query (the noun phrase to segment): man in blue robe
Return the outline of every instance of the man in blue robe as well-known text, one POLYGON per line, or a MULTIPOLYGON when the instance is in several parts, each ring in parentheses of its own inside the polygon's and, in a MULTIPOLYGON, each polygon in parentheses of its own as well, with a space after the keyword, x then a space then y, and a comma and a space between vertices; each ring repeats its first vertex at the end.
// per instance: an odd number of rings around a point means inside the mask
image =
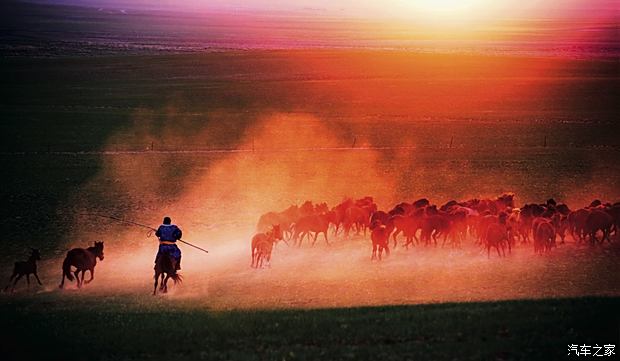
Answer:
POLYGON ((168 255, 173 257, 176 261, 176 270, 180 270, 181 252, 176 243, 177 240, 181 239, 182 235, 182 231, 176 225, 172 224, 170 217, 164 217, 162 225, 160 225, 155 233, 159 240, 159 249, 156 257, 155 264, 161 255, 168 255))

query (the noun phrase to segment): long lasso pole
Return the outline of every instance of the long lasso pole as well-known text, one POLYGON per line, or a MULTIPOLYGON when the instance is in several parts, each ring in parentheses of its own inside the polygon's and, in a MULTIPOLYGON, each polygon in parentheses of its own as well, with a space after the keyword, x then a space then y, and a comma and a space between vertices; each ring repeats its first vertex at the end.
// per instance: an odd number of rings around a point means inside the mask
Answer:
POLYGON ((158 230, 148 225, 147 225, 132 221, 123 219, 121 218, 112 216, 93 213, 82 213, 78 215, 94 216, 112 219, 115 220, 125 223, 131 224, 145 228, 155 231, 158 230))
MULTIPOLYGON (((95 216, 99 217, 112 219, 121 222, 138 226, 149 229, 149 230, 156 231, 156 229, 150 226, 129 220, 128 220, 113 216, 99 214, 93 213, 82 213, 79 215, 95 216)), ((197 249, 198 249, 206 253, 210 253, 208 251, 202 248, 190 243, 180 239, 178 241, 197 249)))
POLYGON ((200 250, 206 253, 210 253, 208 251, 202 248, 185 241, 184 241, 180 239, 178 241, 183 243, 200 250))

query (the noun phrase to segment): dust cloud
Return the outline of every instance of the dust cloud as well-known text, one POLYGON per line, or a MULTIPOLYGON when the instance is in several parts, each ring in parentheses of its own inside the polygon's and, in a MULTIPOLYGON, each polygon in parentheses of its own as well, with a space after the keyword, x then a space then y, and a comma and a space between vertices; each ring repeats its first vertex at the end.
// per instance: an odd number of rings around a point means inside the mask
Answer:
MULTIPOLYGON (((505 259, 492 254, 490 259, 471 238, 461 249, 425 247, 402 248, 402 238, 389 257, 379 262, 370 262, 371 246, 368 236, 360 235, 347 239, 329 234, 329 245, 321 236, 313 247, 307 240, 300 248, 281 242, 276 246, 270 268, 256 269, 250 268, 250 241, 260 214, 309 200, 336 205, 345 197, 373 196, 380 209, 387 209, 399 202, 427 196, 439 204, 450 199, 447 195, 481 197, 471 189, 479 189, 490 196, 509 190, 523 191, 526 200, 533 195, 498 171, 481 170, 469 159, 457 162, 430 157, 432 163, 421 166, 420 160, 430 156, 415 150, 415 139, 404 139, 399 148, 386 151, 372 147, 374 140, 363 135, 356 139, 358 148, 350 150, 350 139, 317 117, 301 113, 274 113, 252 120, 239 134, 233 150, 225 152, 153 152, 133 154, 113 153, 105 156, 101 172, 76 193, 74 198, 75 228, 67 247, 86 247, 95 240, 105 240, 105 260, 97 264, 95 281, 79 292, 98 294, 147 294, 152 291, 152 267, 157 248, 156 238, 146 229, 93 215, 113 215, 155 227, 166 214, 184 231, 184 240, 209 250, 208 255, 181 243, 184 284, 173 287, 167 298, 189 300, 193 304, 216 309, 245 308, 305 308, 400 304, 620 294, 617 259, 620 250, 615 243, 597 249, 575 244, 571 239, 545 256, 535 256, 530 245, 519 246, 505 259)), ((189 135, 171 126, 156 127, 153 114, 146 110, 136 112, 133 132, 146 140, 165 138, 168 144, 184 141, 199 142, 222 132, 221 120, 189 135)), ((59 277, 62 257, 43 263, 43 270, 49 278, 59 277)), ((181 116, 169 107, 170 117, 181 116)), ((120 139, 111 139, 110 144, 117 144, 120 139)))

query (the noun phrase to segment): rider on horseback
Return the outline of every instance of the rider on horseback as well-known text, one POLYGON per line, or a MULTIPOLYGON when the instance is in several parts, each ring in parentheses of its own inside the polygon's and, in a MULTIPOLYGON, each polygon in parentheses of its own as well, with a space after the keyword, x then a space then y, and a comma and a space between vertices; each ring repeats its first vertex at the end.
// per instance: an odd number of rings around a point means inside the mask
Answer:
POLYGON ((176 270, 180 270, 181 252, 176 243, 177 240, 181 239, 182 235, 182 231, 175 225, 171 223, 171 219, 168 217, 164 217, 162 226, 161 224, 155 233, 155 234, 159 239, 159 248, 155 262, 157 265, 157 261, 161 255, 168 255, 172 257, 176 260, 176 270))

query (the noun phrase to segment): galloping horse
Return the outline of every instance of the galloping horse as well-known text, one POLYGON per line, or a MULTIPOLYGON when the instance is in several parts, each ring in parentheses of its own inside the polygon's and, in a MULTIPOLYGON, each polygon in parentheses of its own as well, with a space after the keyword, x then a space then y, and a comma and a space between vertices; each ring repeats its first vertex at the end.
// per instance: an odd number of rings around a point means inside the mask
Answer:
POLYGON ((27 261, 15 262, 13 272, 10 278, 9 284, 6 286, 5 291, 7 291, 11 286, 11 292, 13 292, 15 288, 16 283, 26 274, 28 287, 30 286, 30 274, 34 274, 34 276, 39 284, 42 285, 37 273, 37 267, 36 262, 41 259, 40 257, 40 253, 37 249, 31 248, 31 254, 27 261))
POLYGON ((104 258, 103 250, 104 246, 103 242, 95 242, 93 247, 89 247, 88 249, 78 248, 71 249, 67 254, 62 267, 63 274, 60 286, 59 287, 63 289, 65 277, 70 281, 73 281, 73 277, 71 274, 71 266, 75 267, 76 269, 73 273, 76 279, 78 288, 80 288, 84 282, 84 277, 86 269, 90 271, 90 279, 85 282, 87 284, 93 281, 94 277, 94 268, 97 262, 96 259, 98 258, 102 261, 104 258), (82 271, 82 278, 80 281, 79 272, 82 271))
POLYGON ((273 244, 279 240, 283 240, 283 235, 279 225, 272 225, 272 229, 265 233, 258 233, 252 238, 251 247, 252 260, 251 267, 256 267, 262 266, 263 260, 270 261, 271 253, 273 248, 273 244))
POLYGON ((158 285, 158 281, 161 276, 160 292, 167 293, 167 283, 170 278, 174 281, 174 285, 175 284, 182 282, 182 276, 176 273, 176 260, 173 256, 166 254, 161 254, 157 259, 156 263, 154 267, 155 272, 154 279, 154 286, 153 295, 156 295, 158 285))

